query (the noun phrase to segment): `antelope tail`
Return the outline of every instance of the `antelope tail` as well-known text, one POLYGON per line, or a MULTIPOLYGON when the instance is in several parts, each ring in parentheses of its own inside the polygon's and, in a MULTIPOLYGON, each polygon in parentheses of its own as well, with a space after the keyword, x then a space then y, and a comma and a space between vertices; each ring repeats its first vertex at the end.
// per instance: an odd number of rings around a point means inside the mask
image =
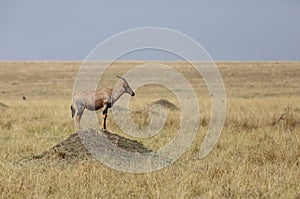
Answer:
POLYGON ((72 118, 73 118, 75 114, 75 110, 73 106, 71 104, 71 108, 72 118))

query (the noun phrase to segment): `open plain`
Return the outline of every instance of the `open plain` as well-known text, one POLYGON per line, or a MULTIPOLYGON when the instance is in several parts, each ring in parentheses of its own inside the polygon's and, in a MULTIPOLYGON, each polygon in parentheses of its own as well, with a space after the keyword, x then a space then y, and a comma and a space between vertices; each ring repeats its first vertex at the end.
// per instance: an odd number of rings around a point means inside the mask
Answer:
MULTIPOLYGON (((80 62, 39 61, 17 62, 0 62, 0 197, 5 198, 300 198, 300 62, 217 62, 226 90, 227 117, 219 141, 207 157, 199 160, 199 150, 210 122, 210 99, 206 85, 190 64, 182 62, 163 62, 173 67, 187 78, 196 92, 201 111, 200 116, 200 127, 192 144, 180 158, 169 166, 158 171, 140 174, 126 173, 111 169, 91 157, 81 156, 79 149, 73 158, 67 158, 61 153, 54 154, 51 158, 42 157, 47 151, 74 133, 75 129, 70 110, 73 86, 80 62)), ((156 85, 149 85, 136 90, 136 96, 130 100, 131 117, 137 125, 144 126, 149 123, 148 112, 150 103, 164 99, 179 108, 175 96, 164 88, 156 85)), ((168 116, 165 126, 159 134, 147 139, 138 139, 144 146, 152 150, 158 150, 170 141, 175 136, 180 118, 178 110, 166 107, 168 116)), ((114 75, 123 74, 131 68, 147 62, 137 61, 120 61, 112 64, 101 80, 100 87, 106 86, 113 87, 117 80, 114 75)), ((114 123, 109 111, 107 124, 109 131, 128 138, 114 123)))

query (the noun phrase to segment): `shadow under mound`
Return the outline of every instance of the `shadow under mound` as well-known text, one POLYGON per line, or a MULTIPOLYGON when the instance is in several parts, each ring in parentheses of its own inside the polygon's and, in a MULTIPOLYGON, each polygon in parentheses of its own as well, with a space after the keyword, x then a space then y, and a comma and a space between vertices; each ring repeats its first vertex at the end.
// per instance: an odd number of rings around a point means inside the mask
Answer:
POLYGON ((98 131, 87 129, 89 130, 79 131, 69 136, 69 137, 62 141, 40 155, 34 156, 33 155, 32 159, 50 159, 73 160, 82 160, 86 159, 95 158, 93 156, 87 148, 89 144, 84 142, 89 142, 89 139, 93 138, 93 141, 96 136, 101 138, 97 140, 98 149, 107 150, 115 150, 111 147, 113 146, 126 151, 131 152, 142 154, 152 152, 152 150, 148 149, 142 144, 135 140, 128 139, 116 134, 110 133, 112 132, 98 130, 98 131), (108 144, 107 141, 111 141, 111 144, 108 144))

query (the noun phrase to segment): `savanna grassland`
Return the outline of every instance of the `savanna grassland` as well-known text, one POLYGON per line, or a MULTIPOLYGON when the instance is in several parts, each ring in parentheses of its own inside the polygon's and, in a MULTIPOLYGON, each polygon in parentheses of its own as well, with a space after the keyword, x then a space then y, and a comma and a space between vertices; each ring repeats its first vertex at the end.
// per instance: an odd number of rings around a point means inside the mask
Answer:
MULTIPOLYGON (((201 110, 200 117, 200 127, 192 144, 184 154, 171 165, 158 171, 141 174, 126 173, 111 169, 93 158, 69 160, 59 157, 51 159, 45 159, 40 155, 76 131, 71 117, 70 108, 73 86, 80 62, 48 62, 0 62, 0 108, 1 112, 0 123, 0 198, 300 198, 300 62, 224 62, 216 63, 223 78, 226 90, 227 117, 220 139, 209 155, 203 159, 199 159, 199 150, 209 124, 211 107, 208 91, 201 77, 189 64, 181 62, 164 62, 183 74, 191 83, 196 91, 201 110)), ((156 100, 165 99, 178 106, 176 98, 162 87, 149 85, 138 89, 135 97, 130 100, 131 116, 138 125, 147 125, 147 106, 156 100)), ((167 109, 168 116, 166 124, 161 133, 148 139, 137 139, 148 148, 156 150, 168 143, 175 134, 179 118, 177 110, 167 109)), ((113 87, 117 80, 114 76, 125 72, 135 66, 144 62, 115 62, 105 74, 100 85, 113 87)), ((108 130, 126 137, 108 115, 108 130)))

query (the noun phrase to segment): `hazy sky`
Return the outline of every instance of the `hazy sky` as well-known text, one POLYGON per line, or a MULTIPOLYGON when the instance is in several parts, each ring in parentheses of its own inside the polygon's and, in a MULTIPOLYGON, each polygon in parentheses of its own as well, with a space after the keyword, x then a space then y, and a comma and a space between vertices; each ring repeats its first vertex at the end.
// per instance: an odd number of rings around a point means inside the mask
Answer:
MULTIPOLYGON (((83 60, 93 48, 102 41, 115 34, 128 29, 149 26, 161 27, 173 29, 189 35, 203 46, 214 60, 296 60, 300 61, 300 0, 251 0, 245 1, 235 0, 180 1, 173 0, 157 1, 128 0, 118 1, 84 1, 64 0, 60 1, 18 0, 0 0, 0 60, 83 60)), ((138 53, 132 55, 131 59, 151 59, 156 56, 151 57, 138 53)))

